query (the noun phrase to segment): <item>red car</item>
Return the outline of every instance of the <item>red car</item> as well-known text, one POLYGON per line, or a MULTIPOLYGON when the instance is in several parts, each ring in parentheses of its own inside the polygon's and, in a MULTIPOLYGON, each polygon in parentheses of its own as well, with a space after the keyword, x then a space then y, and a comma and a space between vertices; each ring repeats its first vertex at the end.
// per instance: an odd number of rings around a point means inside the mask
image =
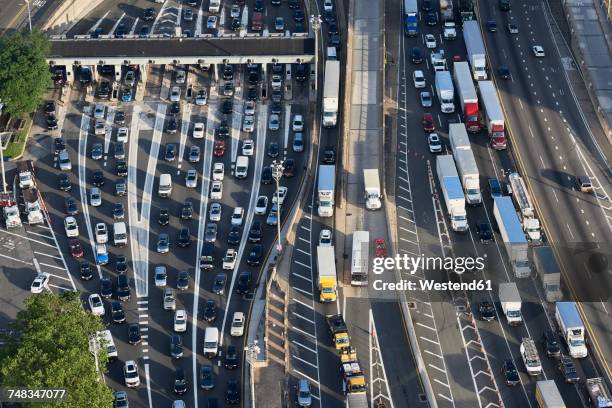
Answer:
POLYGON ((286 159, 283 164, 283 176, 286 177, 293 177, 295 173, 295 163, 293 159, 286 159))
POLYGON ((385 240, 381 238, 379 238, 375 240, 375 257, 380 258, 385 258, 387 254, 385 240))
POLYGON ((83 257, 84 253, 83 249, 79 241, 75 239, 71 240, 69 244, 70 248, 70 252, 72 256, 72 257, 77 258, 83 257))
POLYGON ((214 146, 214 156, 215 156, 219 157, 224 155, 225 151, 225 144, 223 140, 216 140, 214 146))
POLYGON ((424 113, 422 123, 424 131, 430 133, 435 131, 435 123, 433 117, 431 113, 424 113))

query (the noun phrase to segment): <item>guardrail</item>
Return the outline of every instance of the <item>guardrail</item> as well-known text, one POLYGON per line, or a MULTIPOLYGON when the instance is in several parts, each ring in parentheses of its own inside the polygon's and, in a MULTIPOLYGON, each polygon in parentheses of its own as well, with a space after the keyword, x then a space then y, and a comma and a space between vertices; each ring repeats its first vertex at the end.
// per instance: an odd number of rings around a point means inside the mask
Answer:
POLYGON ((185 35, 177 36, 169 36, 165 34, 151 34, 144 36, 133 34, 128 34, 121 37, 115 37, 111 35, 101 35, 94 37, 90 34, 75 35, 71 38, 64 34, 60 35, 52 35, 48 37, 52 41, 73 41, 77 40, 98 41, 102 40, 125 41, 142 40, 140 41, 166 39, 182 39, 188 41, 195 41, 199 39, 219 39, 268 38, 273 39, 284 38, 288 39, 309 38, 309 33, 294 33, 288 35, 284 33, 248 33, 243 36, 233 33, 224 34, 217 36, 213 34, 204 33, 191 37, 185 35))

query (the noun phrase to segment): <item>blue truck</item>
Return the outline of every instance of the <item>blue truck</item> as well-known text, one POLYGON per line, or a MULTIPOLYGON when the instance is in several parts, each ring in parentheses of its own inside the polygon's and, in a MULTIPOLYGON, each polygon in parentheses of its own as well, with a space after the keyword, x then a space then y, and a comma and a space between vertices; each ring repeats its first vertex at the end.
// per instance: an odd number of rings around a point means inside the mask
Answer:
POLYGON ((418 36, 418 7, 417 0, 404 0, 404 30, 406 35, 411 36, 418 36))

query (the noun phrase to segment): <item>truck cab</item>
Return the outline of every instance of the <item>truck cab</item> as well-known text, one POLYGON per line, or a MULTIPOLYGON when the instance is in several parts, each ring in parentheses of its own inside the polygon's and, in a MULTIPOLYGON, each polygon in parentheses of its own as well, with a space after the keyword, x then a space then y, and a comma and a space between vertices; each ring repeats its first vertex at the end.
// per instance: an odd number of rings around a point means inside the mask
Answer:
POLYGON ((327 321, 330 333, 336 350, 341 350, 350 347, 350 338, 346 324, 342 316, 343 315, 332 315, 327 317, 327 321))
POLYGON ((342 364, 341 369, 342 374, 343 378, 343 389, 346 394, 366 394, 366 382, 364 373, 360 366, 358 362, 354 362, 342 364))

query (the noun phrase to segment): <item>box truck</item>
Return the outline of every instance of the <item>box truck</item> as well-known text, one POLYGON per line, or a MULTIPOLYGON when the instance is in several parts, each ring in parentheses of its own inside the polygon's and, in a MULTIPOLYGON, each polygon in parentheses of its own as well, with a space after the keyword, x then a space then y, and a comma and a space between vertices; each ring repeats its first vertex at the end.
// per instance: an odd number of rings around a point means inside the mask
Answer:
POLYGON ((404 29, 405 35, 412 36, 416 36, 418 33, 418 14, 419 10, 417 0, 404 0, 404 29))
POLYGON ((540 408, 564 408, 566 407, 559 391, 556 385, 554 380, 546 380, 544 381, 537 381, 536 386, 536 401, 539 407, 540 408))
POLYGON ((323 112, 322 123, 324 127, 331 128, 336 126, 337 122, 339 103, 340 70, 340 62, 336 60, 327 60, 325 66, 324 90, 323 95, 323 112))
POLYGON ((494 197, 494 216, 515 275, 518 278, 528 277, 531 272, 528 257, 528 243, 522 230, 521 225, 510 197, 502 196, 504 197, 494 197))
POLYGON ((523 179, 518 173, 515 172, 508 175, 508 179, 512 190, 512 197, 518 209, 523 229, 528 238, 532 243, 539 244, 541 243, 542 239, 539 220, 535 217, 535 213, 529 193, 523 179))
POLYGON ((440 11, 441 19, 444 23, 444 21, 449 21, 453 19, 453 5, 452 0, 440 0, 440 11))
POLYGON ((335 165, 320 165, 319 167, 317 200, 318 202, 318 215, 321 217, 332 217, 334 210, 334 200, 335 178, 335 165))
POLYGON ((537 273, 543 285, 545 297, 548 302, 555 302, 561 300, 562 296, 561 285, 561 271, 555 258, 551 247, 548 246, 534 247, 532 251, 534 265, 537 273))
POLYGON ((320 294, 320 301, 325 303, 336 301, 337 296, 336 292, 337 288, 337 275, 335 263, 335 255, 333 246, 317 246, 317 256, 318 276, 317 283, 320 294))
POLYGON ((372 210, 376 210, 381 208, 381 201, 382 195, 380 186, 379 175, 378 169, 363 169, 364 179, 365 193, 366 205, 366 209, 372 210))
POLYGON ((576 358, 582 358, 586 357, 588 353, 585 340, 586 332, 584 324, 578 312, 575 302, 557 302, 555 309, 555 316, 558 326, 561 335, 568 347, 570 356, 576 358))
POLYGON ((465 127, 462 123, 451 123, 449 126, 449 138, 457 169, 461 179, 467 204, 476 205, 481 204, 482 198, 480 190, 479 173, 477 165, 465 127))
POLYGON ((467 51, 468 62, 469 62, 472 72, 473 79, 478 81, 487 80, 486 63, 486 52, 479 25, 477 20, 472 20, 463 22, 463 34, 467 51))
POLYGON ((467 217, 465 207, 465 199, 459 178, 452 155, 439 155, 436 160, 436 166, 438 178, 444 199, 451 222, 452 229, 457 232, 464 232, 468 230, 467 217))
POLYGON ((515 282, 499 283, 499 296, 501 307, 509 325, 513 326, 522 324, 523 320, 522 318, 521 307, 522 304, 520 295, 517 286, 515 282))
POLYGON ((479 132, 481 127, 480 124, 479 109, 477 92, 473 83, 472 77, 468 63, 465 61, 460 61, 453 64, 455 87, 456 88, 466 128, 469 132, 474 133, 479 132))
POLYGON ((435 86, 437 95, 441 105, 441 111, 444 113, 453 113, 455 109, 454 102, 454 89, 452 79, 449 71, 436 71, 435 74, 435 86))
POLYGON ((482 101, 483 114, 488 132, 491 147, 497 150, 503 150, 507 148, 507 142, 505 134, 505 122, 502 107, 495 87, 492 81, 478 81, 478 87, 481 101, 482 101))

